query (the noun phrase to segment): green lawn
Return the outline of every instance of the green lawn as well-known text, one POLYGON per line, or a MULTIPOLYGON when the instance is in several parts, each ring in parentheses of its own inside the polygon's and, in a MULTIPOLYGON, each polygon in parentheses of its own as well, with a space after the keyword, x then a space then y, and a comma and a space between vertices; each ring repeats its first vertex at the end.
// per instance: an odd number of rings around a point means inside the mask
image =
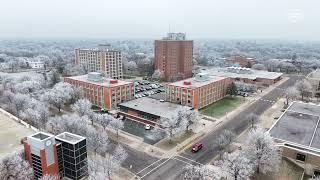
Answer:
POLYGON ((227 113, 225 112, 230 112, 236 108, 240 105, 245 102, 245 99, 242 97, 233 97, 229 96, 227 97, 226 97, 201 109, 200 112, 201 113, 205 115, 210 116, 217 118, 219 118, 225 115, 227 113))

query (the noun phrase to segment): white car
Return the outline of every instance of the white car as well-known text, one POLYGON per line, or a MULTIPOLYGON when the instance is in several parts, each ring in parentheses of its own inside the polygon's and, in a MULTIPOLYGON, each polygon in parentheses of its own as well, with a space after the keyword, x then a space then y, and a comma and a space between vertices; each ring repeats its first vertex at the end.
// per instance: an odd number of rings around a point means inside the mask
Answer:
POLYGON ((152 127, 148 124, 145 125, 145 130, 150 130, 151 128, 152 127))

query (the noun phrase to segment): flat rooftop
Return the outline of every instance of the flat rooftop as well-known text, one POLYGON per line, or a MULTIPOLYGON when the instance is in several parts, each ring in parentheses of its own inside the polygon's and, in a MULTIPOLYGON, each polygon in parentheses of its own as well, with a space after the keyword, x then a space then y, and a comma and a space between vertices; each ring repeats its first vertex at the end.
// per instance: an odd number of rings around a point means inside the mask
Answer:
POLYGON ((215 68, 205 67, 201 67, 201 72, 207 73, 210 75, 214 76, 218 76, 234 78, 245 78, 249 79, 254 80, 258 78, 271 79, 276 79, 282 76, 283 74, 284 73, 272 72, 264 71, 260 70, 256 70, 248 68, 233 67, 221 68, 215 68), (247 71, 247 73, 241 72, 241 69, 243 69, 247 71), (231 70, 234 70, 234 72, 231 72, 231 70), (238 71, 239 73, 236 72, 238 71))
POLYGON ((57 139, 61 141, 67 142, 73 144, 75 144, 85 139, 86 138, 75 134, 73 134, 68 132, 64 132, 60 134, 55 137, 57 139))
POLYGON ((22 150, 24 148, 21 142, 22 139, 35 133, 32 129, 28 128, 14 120, 5 115, 0 111, 0 158, 14 151, 22 150))
POLYGON ((206 80, 201 81, 194 77, 175 82, 168 84, 171 85, 180 87, 191 88, 196 88, 204 86, 212 83, 226 79, 227 79, 227 77, 213 76, 208 76, 208 79, 206 80), (189 82, 192 84, 188 85, 184 84, 184 82, 189 82))
POLYGON ((109 87, 114 87, 122 85, 132 84, 133 82, 121 80, 114 80, 118 82, 113 84, 109 82, 115 79, 105 78, 105 77, 100 81, 98 82, 88 79, 88 75, 81 75, 79 76, 64 77, 67 79, 71 79, 74 80, 88 83, 100 86, 109 87))
POLYGON ((291 143, 298 144, 302 145, 306 147, 310 147, 320 149, 320 128, 319 124, 320 120, 320 105, 315 105, 299 102, 293 102, 289 107, 282 115, 274 125, 273 125, 269 131, 271 136, 274 138, 291 143))
POLYGON ((170 118, 173 113, 179 108, 183 106, 181 105, 168 102, 160 102, 160 100, 155 99, 147 97, 143 97, 137 99, 119 104, 121 106, 122 106, 136 110, 147 113, 156 115, 157 116, 166 118, 170 118))

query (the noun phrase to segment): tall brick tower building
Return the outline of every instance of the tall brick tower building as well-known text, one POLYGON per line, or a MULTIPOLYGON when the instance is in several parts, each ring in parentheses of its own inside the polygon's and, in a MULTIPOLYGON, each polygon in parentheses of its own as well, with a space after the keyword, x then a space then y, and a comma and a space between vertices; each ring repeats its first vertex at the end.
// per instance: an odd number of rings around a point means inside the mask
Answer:
POLYGON ((186 35, 183 33, 168 33, 167 37, 165 37, 161 40, 155 40, 155 69, 159 69, 164 72, 164 77, 166 81, 175 81, 183 79, 192 77, 192 70, 193 48, 193 40, 186 40, 186 35))

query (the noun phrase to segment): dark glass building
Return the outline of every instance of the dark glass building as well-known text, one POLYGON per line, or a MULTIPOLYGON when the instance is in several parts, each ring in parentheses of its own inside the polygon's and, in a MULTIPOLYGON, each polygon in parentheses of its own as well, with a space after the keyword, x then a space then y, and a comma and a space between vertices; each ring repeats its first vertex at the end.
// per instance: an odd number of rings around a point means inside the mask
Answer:
POLYGON ((58 144, 59 142, 61 147, 57 149, 58 157, 60 153, 61 155, 63 160, 63 164, 59 162, 59 167, 63 165, 63 173, 61 170, 60 173, 64 176, 62 177, 67 177, 74 180, 79 180, 87 176, 88 174, 87 154, 86 143, 86 138, 73 134, 66 132, 65 132, 56 136, 56 140, 58 144))

